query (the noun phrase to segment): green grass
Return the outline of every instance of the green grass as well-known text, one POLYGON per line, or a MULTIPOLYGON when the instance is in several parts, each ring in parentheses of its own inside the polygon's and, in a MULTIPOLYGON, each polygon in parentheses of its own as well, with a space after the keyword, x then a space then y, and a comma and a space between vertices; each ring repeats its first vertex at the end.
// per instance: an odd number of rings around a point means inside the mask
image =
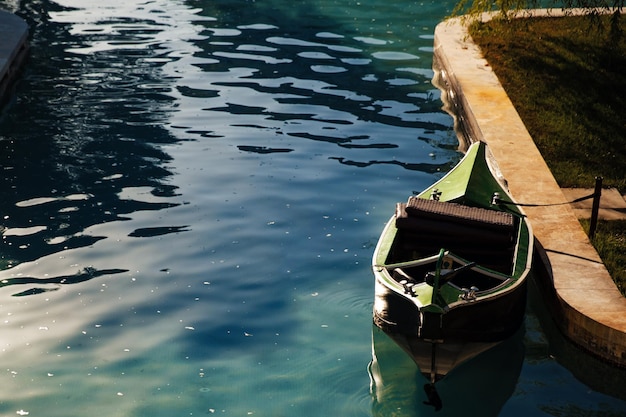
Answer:
MULTIPOLYGON (((604 186, 617 188, 622 194, 626 193, 626 35, 620 41, 609 41, 606 32, 597 31, 586 17, 512 19, 508 21, 496 20, 486 23, 475 23, 470 26, 470 34, 495 72, 560 186, 593 188, 596 176, 602 176, 604 186)), ((620 291, 626 296, 626 222, 618 221, 604 222, 600 221, 593 243, 620 291)), ((588 222, 582 226, 588 228, 588 222)))
MULTIPOLYGON (((593 245, 597 250, 621 293, 626 295, 626 257, 623 250, 626 246, 626 220, 608 221, 599 220, 595 235, 592 241, 593 245)), ((589 220, 583 220, 582 223, 586 231, 589 227, 589 220)))
POLYGON ((595 176, 603 176, 605 186, 618 188, 622 193, 626 193, 626 40, 616 43, 608 42, 605 34, 595 30, 584 17, 514 19, 507 22, 498 20, 484 24, 474 24, 470 29, 471 36, 480 47, 508 94, 560 186, 565 187, 593 187, 595 176))

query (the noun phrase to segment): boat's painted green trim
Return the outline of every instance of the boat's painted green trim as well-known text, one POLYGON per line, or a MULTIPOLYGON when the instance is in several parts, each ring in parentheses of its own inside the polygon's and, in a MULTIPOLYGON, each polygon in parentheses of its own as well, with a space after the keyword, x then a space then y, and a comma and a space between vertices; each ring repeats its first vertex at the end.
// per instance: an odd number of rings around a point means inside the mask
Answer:
POLYGON ((531 267, 534 238, 531 228, 525 218, 520 223, 520 229, 518 243, 518 247, 516 251, 517 257, 515 262, 513 277, 519 277, 531 267))
POLYGON ((374 266, 384 266, 386 263, 388 254, 389 254, 397 232, 395 225, 395 216, 393 216, 387 223, 384 229, 375 251, 374 266))

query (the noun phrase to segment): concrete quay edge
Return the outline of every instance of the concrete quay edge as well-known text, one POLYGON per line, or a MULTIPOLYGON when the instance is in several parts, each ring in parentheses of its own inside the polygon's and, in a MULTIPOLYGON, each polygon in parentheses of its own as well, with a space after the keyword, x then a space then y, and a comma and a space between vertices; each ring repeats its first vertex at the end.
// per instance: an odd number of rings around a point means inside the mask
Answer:
MULTIPOLYGON (((455 118, 457 124, 472 141, 481 140, 487 142, 515 200, 521 203, 548 204, 568 202, 495 74, 467 32, 467 20, 456 18, 441 23, 436 27, 434 40, 435 80, 444 91, 446 105, 455 118)), ((541 272, 537 273, 555 322, 566 337, 589 353, 617 366, 626 367, 626 298, 619 292, 596 251, 589 241, 572 208, 568 204, 542 207, 524 207, 533 228, 536 244, 535 262, 541 272)), ((523 13, 520 17, 535 16, 564 16, 560 10, 534 10, 523 13)))
POLYGON ((18 75, 19 70, 22 66, 28 54, 28 26, 24 20, 14 14, 0 10, 0 104, 4 103, 7 99, 8 94, 18 75))

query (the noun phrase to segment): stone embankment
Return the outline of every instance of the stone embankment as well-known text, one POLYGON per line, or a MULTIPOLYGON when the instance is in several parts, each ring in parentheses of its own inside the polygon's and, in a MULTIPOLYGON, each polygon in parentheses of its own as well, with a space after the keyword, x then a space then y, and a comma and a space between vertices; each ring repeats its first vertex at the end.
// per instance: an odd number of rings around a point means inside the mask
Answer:
MULTIPOLYGON (((537 245, 534 272, 542 286, 557 326, 573 342, 587 351, 615 365, 626 368, 626 300, 617 289, 599 256, 589 241, 572 208, 563 202, 569 201, 556 182, 511 102, 491 68, 469 36, 463 19, 453 19, 438 25, 435 31, 434 52, 437 71, 436 77, 447 94, 447 103, 458 124, 471 140, 481 140, 487 142, 508 184, 512 195, 518 202, 553 205, 524 208, 533 227, 537 245)), ((547 15, 547 10, 536 10, 533 15, 547 15)), ((562 12, 552 9, 550 16, 557 16, 562 12)))

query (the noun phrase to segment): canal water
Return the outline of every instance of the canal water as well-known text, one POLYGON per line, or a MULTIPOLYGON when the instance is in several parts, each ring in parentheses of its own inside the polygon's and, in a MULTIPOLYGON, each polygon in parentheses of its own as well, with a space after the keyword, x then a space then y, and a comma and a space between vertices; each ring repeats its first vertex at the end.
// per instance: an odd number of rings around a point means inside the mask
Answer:
POLYGON ((0 118, 0 199, 2 236, 0 282, 0 416, 222 416, 416 416, 439 415, 523 416, 616 416, 625 414, 623 376, 581 354, 557 336, 534 294, 523 330, 511 341, 465 365, 438 386, 444 407, 438 412, 425 403, 424 379, 392 341, 372 327, 373 278, 369 266, 375 243, 396 202, 436 180, 460 159, 452 118, 442 110, 441 93, 431 84, 433 29, 453 8, 453 1, 309 0, 109 0, 0 0, 0 6, 20 14, 31 27, 31 56, 11 103, 0 118))

